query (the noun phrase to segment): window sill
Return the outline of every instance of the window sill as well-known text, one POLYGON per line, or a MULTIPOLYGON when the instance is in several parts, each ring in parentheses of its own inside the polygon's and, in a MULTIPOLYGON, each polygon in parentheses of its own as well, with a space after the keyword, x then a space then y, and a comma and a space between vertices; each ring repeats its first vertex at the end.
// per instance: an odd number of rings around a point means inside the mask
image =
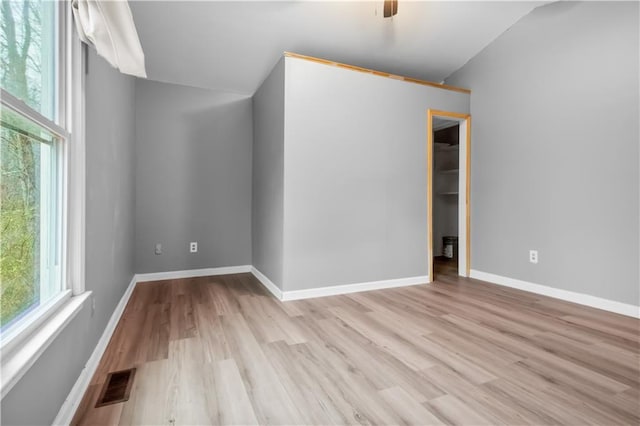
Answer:
POLYGON ((1 374, 2 380, 0 384, 1 390, 1 396, 3 399, 12 388, 24 375, 46 349, 79 312, 85 302, 91 294, 90 290, 77 296, 72 297, 54 313, 50 315, 44 323, 21 341, 16 347, 11 349, 8 353, 2 353, 2 357, 1 374))

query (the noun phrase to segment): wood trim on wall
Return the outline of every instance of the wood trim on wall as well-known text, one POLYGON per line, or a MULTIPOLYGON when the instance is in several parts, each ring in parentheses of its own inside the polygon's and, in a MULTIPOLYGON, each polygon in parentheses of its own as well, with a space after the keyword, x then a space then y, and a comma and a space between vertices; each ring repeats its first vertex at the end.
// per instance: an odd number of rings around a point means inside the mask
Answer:
POLYGON ((361 67, 346 64, 319 58, 308 56, 290 52, 284 52, 284 57, 290 57, 328 65, 366 73, 402 81, 428 86, 446 90, 454 91, 462 93, 470 94, 471 90, 464 88, 453 86, 402 76, 392 74, 361 67))
POLYGON ((428 109, 427 114, 427 154, 426 158, 427 164, 427 215, 428 237, 428 274, 430 283, 434 281, 433 252, 433 192, 432 194, 433 185, 433 110, 428 109))
POLYGON ((434 275, 433 264, 433 148, 433 116, 464 120, 466 124, 466 135, 465 142, 466 144, 465 161, 466 178, 465 199, 466 234, 465 245, 466 267, 465 276, 470 277, 470 179, 470 167, 471 157, 470 153, 471 145, 471 115, 469 114, 430 109, 428 109, 427 114, 427 200, 428 248, 429 252, 428 267, 430 282, 433 282, 434 275))
POLYGON ((466 270, 466 276, 470 277, 470 183, 471 179, 470 179, 471 147, 471 117, 469 114, 466 119, 466 125, 467 129, 466 136, 466 192, 465 196, 466 202, 466 270))

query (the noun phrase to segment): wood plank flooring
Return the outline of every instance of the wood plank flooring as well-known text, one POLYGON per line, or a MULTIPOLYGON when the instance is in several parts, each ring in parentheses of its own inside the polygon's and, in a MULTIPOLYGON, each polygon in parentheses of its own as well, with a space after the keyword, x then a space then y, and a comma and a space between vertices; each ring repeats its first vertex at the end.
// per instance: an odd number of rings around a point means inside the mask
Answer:
POLYGON ((151 424, 155 425, 262 424, 286 425, 337 424, 458 424, 481 425, 567 424, 584 425, 640 424, 640 321, 610 313, 474 280, 439 274, 435 284, 289 302, 278 302, 250 273, 222 276, 140 283, 136 287, 72 424, 151 424), (130 368, 138 368, 130 399, 125 403, 93 408, 108 372, 130 368))

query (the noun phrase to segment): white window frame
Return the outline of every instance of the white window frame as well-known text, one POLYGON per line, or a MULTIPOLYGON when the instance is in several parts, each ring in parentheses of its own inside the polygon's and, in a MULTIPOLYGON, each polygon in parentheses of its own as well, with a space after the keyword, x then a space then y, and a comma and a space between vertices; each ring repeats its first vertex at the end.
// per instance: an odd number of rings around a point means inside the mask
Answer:
POLYGON ((62 210, 61 251, 61 277, 64 288, 61 292, 26 315, 3 335, 0 341, 1 393, 2 399, 28 370, 49 345, 80 310, 92 292, 85 292, 85 178, 85 59, 81 43, 74 28, 70 2, 58 2, 58 86, 57 123, 49 119, 19 99, 2 89, 0 98, 3 106, 11 109, 33 121, 64 140, 61 151, 61 196, 60 205, 62 210))

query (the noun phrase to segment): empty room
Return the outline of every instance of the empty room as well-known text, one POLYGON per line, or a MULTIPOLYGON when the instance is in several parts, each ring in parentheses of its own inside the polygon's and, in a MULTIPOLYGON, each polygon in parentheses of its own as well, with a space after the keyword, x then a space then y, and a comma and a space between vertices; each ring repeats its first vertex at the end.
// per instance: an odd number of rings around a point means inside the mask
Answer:
POLYGON ((0 9, 0 184, 0 423, 13 425, 640 425, 640 1, 363 1, 3 0, 0 9))

